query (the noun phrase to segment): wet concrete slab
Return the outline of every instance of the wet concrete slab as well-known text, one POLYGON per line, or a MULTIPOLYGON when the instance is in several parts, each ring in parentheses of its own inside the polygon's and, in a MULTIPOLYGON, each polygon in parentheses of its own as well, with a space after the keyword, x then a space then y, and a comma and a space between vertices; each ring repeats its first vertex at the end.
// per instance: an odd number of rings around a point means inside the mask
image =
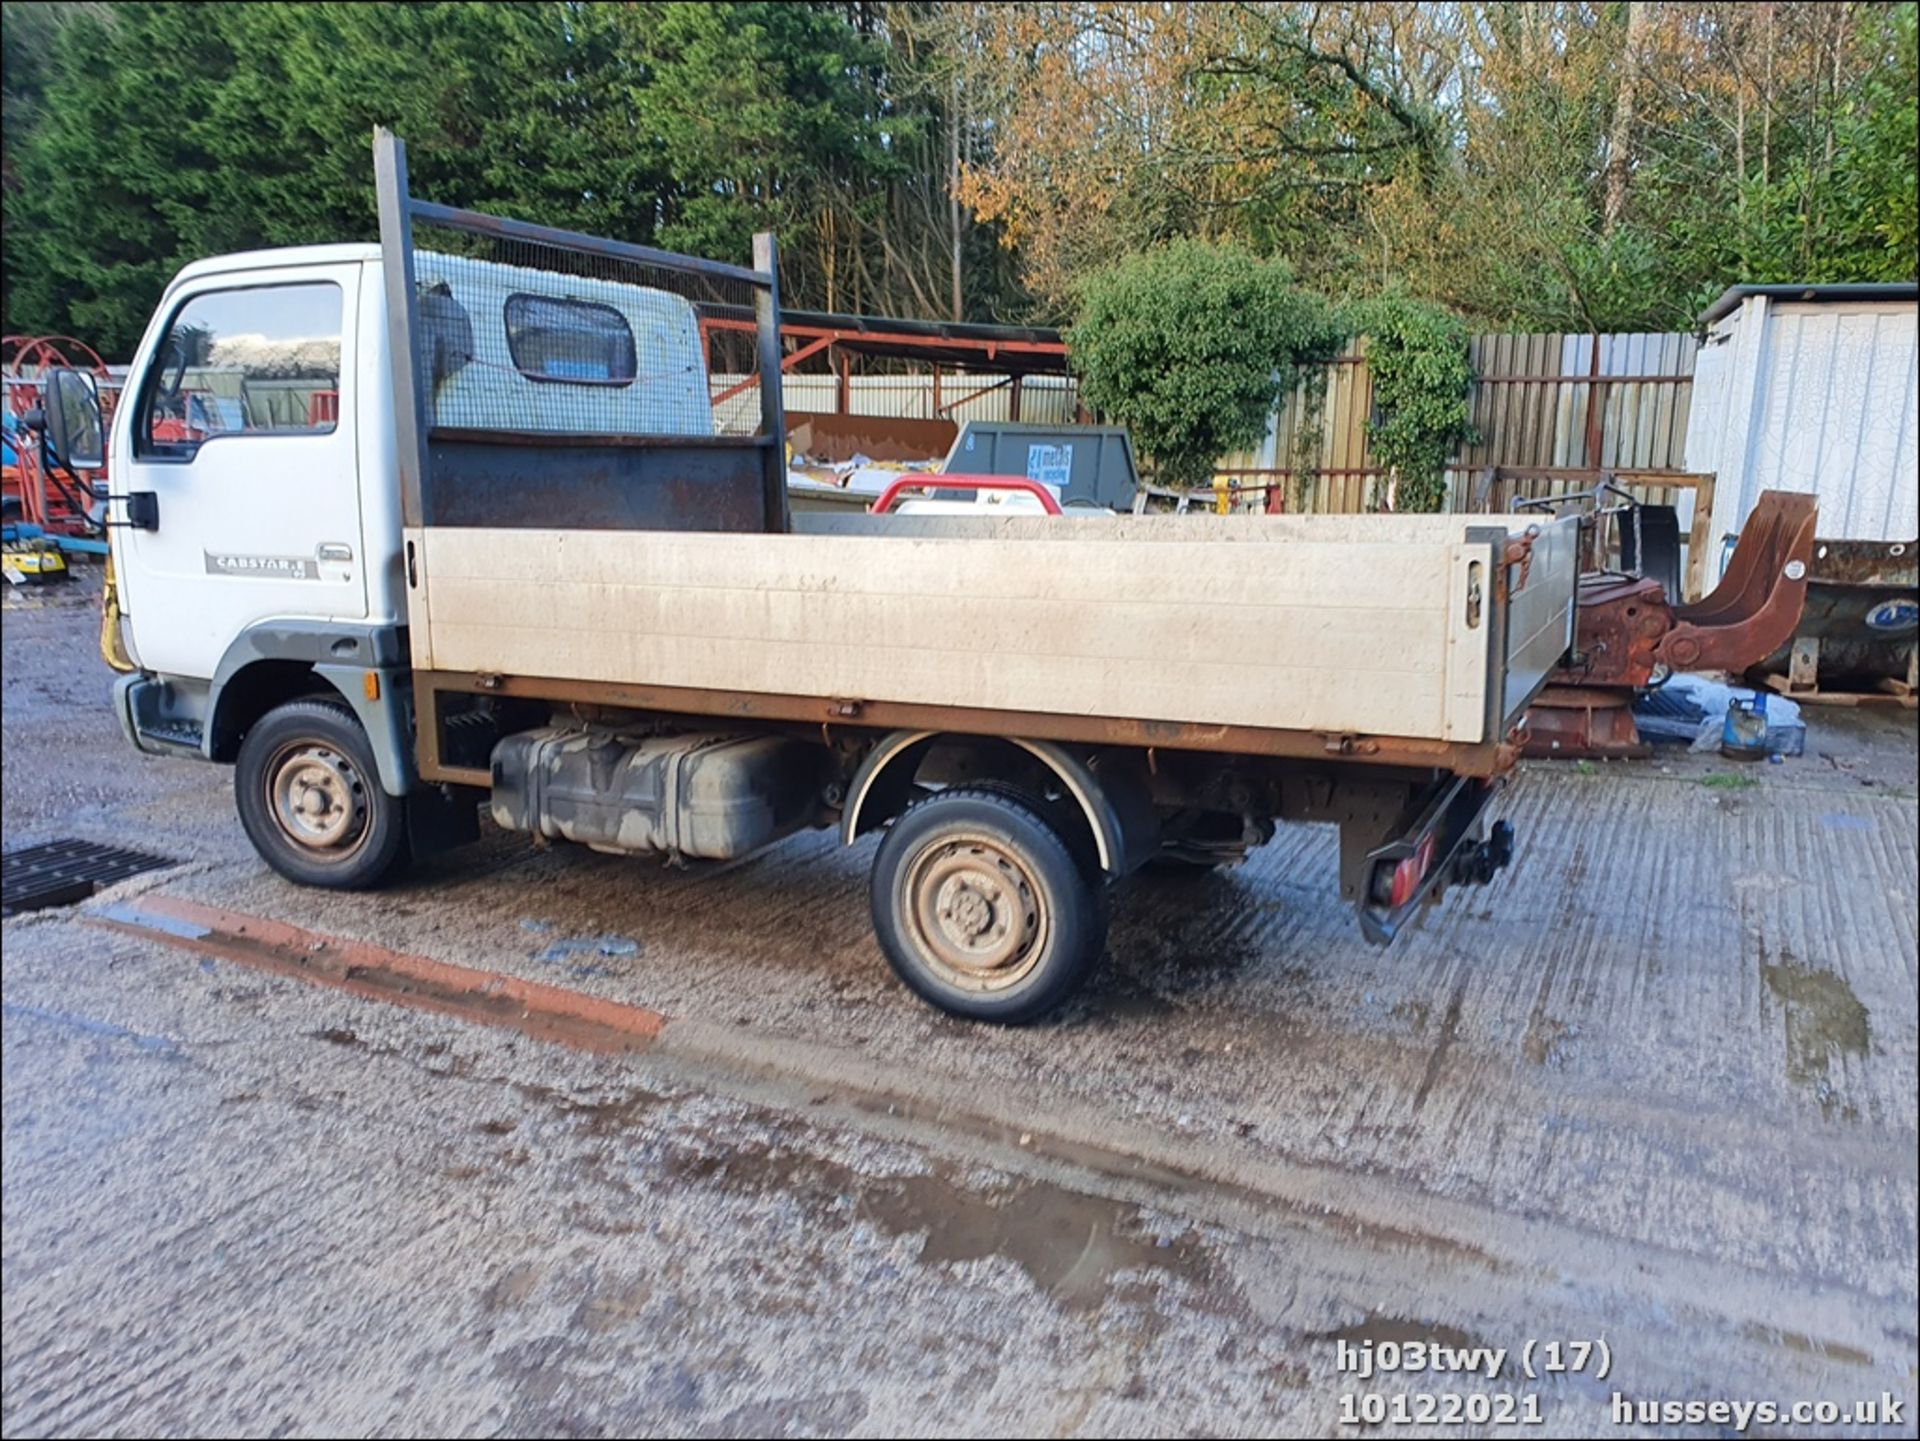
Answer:
MULTIPOLYGON (((1631 1396, 1911 1394, 1915 1372, 1916 806, 1912 722, 1870 713, 1811 714, 1808 757, 1760 769, 1666 753, 1650 765, 1530 766, 1503 804, 1521 833, 1518 863, 1486 890, 1460 892, 1384 952, 1363 945, 1335 896, 1332 832, 1287 830, 1243 870, 1193 883, 1142 883, 1118 898, 1110 961, 1092 992, 1053 1025, 988 1031, 929 1013, 894 984, 866 930, 864 880, 872 849, 808 835, 743 864, 675 870, 495 835, 375 898, 303 892, 269 875, 244 847, 222 770, 132 754, 113 725, 84 607, 49 604, 5 613, 6 844, 74 835, 162 851, 184 864, 92 902, 93 918, 161 896, 666 1016, 657 1041, 613 1057, 323 989, 57 911, 5 924, 5 1413, 7 1434, 243 1429, 672 1431, 703 1434, 1322 1433, 1336 1420, 1338 1342, 1608 1337, 1631 1396)), ((1537 1384, 1504 1375, 1496 1387, 1544 1400, 1544 1434, 1585 1434, 1613 1388, 1583 1376, 1537 1384)))

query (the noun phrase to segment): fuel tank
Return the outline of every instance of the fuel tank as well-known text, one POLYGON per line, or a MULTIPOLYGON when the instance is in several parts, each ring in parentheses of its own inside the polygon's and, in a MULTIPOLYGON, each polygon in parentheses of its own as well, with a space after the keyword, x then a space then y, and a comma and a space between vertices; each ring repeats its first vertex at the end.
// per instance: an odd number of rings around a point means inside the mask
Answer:
POLYGON ((662 736, 625 734, 612 729, 553 727, 518 733, 500 740, 491 754, 492 816, 501 827, 571 841, 602 852, 727 859, 745 855, 824 818, 822 792, 828 780, 828 756, 823 747, 785 737, 712 734, 662 736))

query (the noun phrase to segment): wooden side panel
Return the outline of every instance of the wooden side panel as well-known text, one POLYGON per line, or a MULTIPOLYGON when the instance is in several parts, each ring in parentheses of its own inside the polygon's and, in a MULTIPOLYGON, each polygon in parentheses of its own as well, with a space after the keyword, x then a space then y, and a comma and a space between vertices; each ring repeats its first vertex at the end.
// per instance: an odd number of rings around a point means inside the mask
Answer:
MULTIPOLYGON (((433 529, 426 649, 439 670, 1141 719, 1478 741, 1483 728, 1486 655, 1450 640, 1455 614, 1464 614, 1464 567, 1457 535, 1394 543, 1352 539, 1234 544, 1175 538, 1173 528, 1154 528, 1154 540, 1033 539, 1010 545, 940 537, 433 529)), ((1078 522, 1056 522, 1078 538, 1078 522)))

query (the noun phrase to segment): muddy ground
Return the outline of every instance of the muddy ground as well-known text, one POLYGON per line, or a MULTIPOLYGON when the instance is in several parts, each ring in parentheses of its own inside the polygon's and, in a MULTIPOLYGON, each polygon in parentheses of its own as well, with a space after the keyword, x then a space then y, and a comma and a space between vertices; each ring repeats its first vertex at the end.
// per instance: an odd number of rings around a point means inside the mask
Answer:
MULTIPOLYGON (((1367 947, 1336 895, 1332 831, 1290 828, 1243 870, 1201 882, 1140 882, 1118 897, 1109 964, 1089 995, 1054 1024, 1010 1032, 944 1020, 895 985, 868 934, 863 883, 873 847, 805 836, 745 864, 681 871, 498 835, 375 897, 302 892, 270 875, 245 846, 224 769, 134 754, 111 718, 88 594, 9 598, 4 617, 4 844, 78 837, 154 851, 178 863, 80 905, 4 922, 4 1428, 7 1434, 1006 1434, 1359 1434, 1341 1418, 1368 1393, 1484 1394, 1539 1405, 1540 1424, 1466 1431, 1609 1435, 1611 1400, 1903 1400, 1896 1426, 1825 1426, 1801 1434, 1913 1434, 1916 1367, 1916 757, 1911 712, 1814 712, 1806 757, 1759 769, 1682 755, 1634 765, 1529 767, 1501 804, 1520 832, 1518 862, 1487 889, 1457 892, 1387 951, 1367 947), (659 1035, 608 1055, 276 975, 104 922, 165 896, 384 948, 646 1008, 667 1018, 659 1035), (1340 1375, 1335 1357, 1365 1340, 1511 1347, 1498 1377, 1340 1375), (1610 1371, 1524 1376, 1527 1342, 1605 1341, 1610 1371)), ((1634 1426, 1624 1432, 1728 1435, 1725 1424, 1634 1426)))

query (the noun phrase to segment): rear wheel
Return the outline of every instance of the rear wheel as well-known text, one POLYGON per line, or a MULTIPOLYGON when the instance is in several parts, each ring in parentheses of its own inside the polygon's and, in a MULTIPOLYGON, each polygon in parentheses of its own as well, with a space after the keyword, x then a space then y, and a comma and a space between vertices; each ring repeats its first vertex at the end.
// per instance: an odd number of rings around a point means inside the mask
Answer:
POLYGON ((1086 980, 1104 948, 1106 926, 1103 881, 1080 866, 1066 840, 1033 804, 995 787, 961 787, 939 792, 915 804, 890 827, 875 858, 871 894, 875 932, 894 972, 925 1001, 954 1015, 1013 1024, 1034 1019, 1059 1006, 1086 980))
POLYGON ((360 725, 346 708, 329 700, 291 701, 271 711, 248 731, 240 746, 235 773, 236 802, 242 824, 257 852, 279 873, 304 885, 362 890, 379 885, 397 871, 406 847, 403 802, 382 790, 370 745, 360 725))

